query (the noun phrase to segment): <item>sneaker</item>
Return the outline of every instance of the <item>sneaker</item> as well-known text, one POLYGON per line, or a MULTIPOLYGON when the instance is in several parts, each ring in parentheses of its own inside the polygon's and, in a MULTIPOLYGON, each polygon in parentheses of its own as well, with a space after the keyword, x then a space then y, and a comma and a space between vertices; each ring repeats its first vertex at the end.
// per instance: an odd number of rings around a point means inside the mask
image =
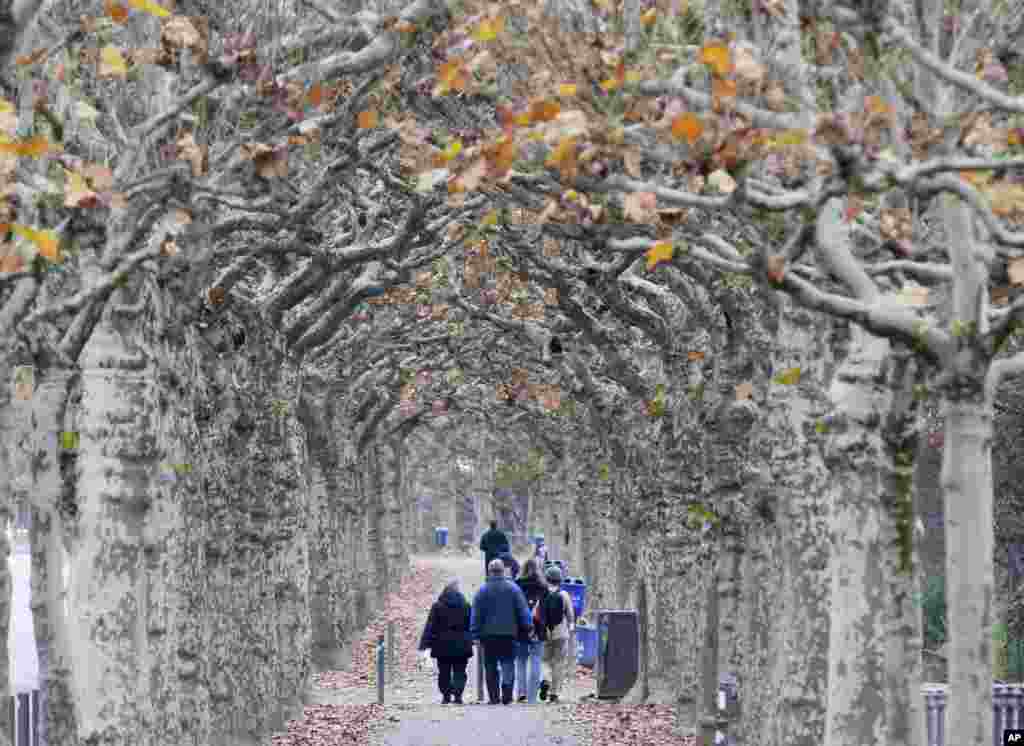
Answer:
POLYGON ((523 703, 527 701, 527 697, 526 695, 522 695, 517 698, 517 702, 519 703, 523 703))
POLYGON ((558 695, 551 694, 548 698, 548 702, 552 704, 554 704, 558 703, 559 699, 558 695))
POLYGON ((464 705, 461 695, 456 695, 454 699, 454 704, 459 705, 464 705))
POLYGON ((542 680, 540 684, 538 693, 539 699, 543 701, 547 699, 549 686, 548 682, 546 680, 542 680))

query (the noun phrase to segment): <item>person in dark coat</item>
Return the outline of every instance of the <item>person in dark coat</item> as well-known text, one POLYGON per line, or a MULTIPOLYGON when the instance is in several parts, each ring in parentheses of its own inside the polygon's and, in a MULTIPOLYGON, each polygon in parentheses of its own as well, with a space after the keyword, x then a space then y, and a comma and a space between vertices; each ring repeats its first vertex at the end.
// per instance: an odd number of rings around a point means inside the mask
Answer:
POLYGON ((541 666, 544 643, 547 637, 543 613, 543 602, 549 589, 540 573, 539 566, 536 559, 531 558, 525 561, 522 575, 515 581, 525 595, 533 619, 535 610, 540 620, 534 619, 532 634, 525 640, 520 640, 517 645, 516 672, 516 681, 519 694, 518 699, 520 703, 536 704, 541 675, 541 666))
POLYGON ((518 577, 519 573, 519 564, 512 555, 510 551, 503 551, 497 556, 503 563, 508 571, 508 576, 514 579, 518 577))
POLYGON ((493 520, 490 523, 490 529, 483 534, 480 543, 480 548, 485 554, 484 570, 486 575, 488 571, 488 567, 493 559, 497 558, 500 553, 510 551, 510 545, 507 536, 497 528, 497 521, 493 520))
POLYGON ((460 590, 458 578, 447 584, 437 600, 432 606, 419 646, 420 651, 431 649, 431 656, 438 661, 438 686, 443 697, 442 704, 449 704, 454 697, 454 704, 463 704, 462 696, 467 682, 467 664, 473 653, 472 638, 470 632, 472 608, 460 590))
POLYGON ((472 607, 471 630, 472 639, 482 641, 488 693, 491 704, 498 704, 500 683, 500 701, 506 705, 512 703, 515 680, 515 660, 518 640, 528 638, 533 624, 525 596, 520 588, 505 575, 505 568, 500 559, 494 559, 488 567, 488 578, 475 596, 472 607))

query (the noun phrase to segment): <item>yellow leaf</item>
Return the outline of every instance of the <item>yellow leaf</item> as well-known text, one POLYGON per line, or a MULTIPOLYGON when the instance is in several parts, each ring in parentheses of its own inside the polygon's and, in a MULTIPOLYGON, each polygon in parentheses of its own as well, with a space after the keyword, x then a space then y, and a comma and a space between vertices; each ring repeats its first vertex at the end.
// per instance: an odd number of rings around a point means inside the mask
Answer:
POLYGON ((151 0, 128 0, 129 5, 135 9, 147 12, 158 17, 168 17, 172 14, 166 9, 151 0))
POLYGON ((442 155, 442 160, 445 162, 449 162, 455 158, 462 151, 462 144, 460 140, 453 140, 446 148, 442 155))
POLYGON ((671 129, 672 135, 679 140, 685 138, 692 145, 700 136, 703 131, 703 126, 701 120, 695 114, 686 112, 678 115, 672 120, 671 129))
POLYGON ((703 46, 700 51, 699 62, 709 65, 715 72, 719 76, 726 76, 731 70, 731 65, 729 51, 726 46, 719 44, 712 44, 703 46))
POLYGON ((376 127, 378 123, 379 116, 377 110, 367 110, 359 113, 357 119, 357 125, 359 129, 368 129, 376 127))
POLYGON ((646 27, 649 27, 655 23, 657 16, 657 9, 654 6, 642 14, 641 19, 642 24, 646 27))
POLYGON ((576 95, 577 89, 576 84, 563 84, 559 86, 559 96, 571 97, 576 95))
POLYGON ((126 63, 119 49, 111 45, 107 45, 101 50, 99 75, 102 77, 126 77, 128 72, 126 63))
POLYGON ((474 40, 480 42, 493 41, 504 28, 504 17, 498 16, 499 17, 484 19, 477 28, 473 36, 474 40))
POLYGON ((659 263, 663 261, 667 262, 671 260, 674 252, 674 248, 671 242, 665 241, 661 241, 654 244, 650 250, 646 253, 647 263, 647 269, 651 270, 659 263))
POLYGON ((480 224, 485 227, 497 225, 498 219, 498 212, 496 209, 492 209, 487 215, 485 215, 480 224))
POLYGON ((801 369, 798 367, 794 367, 781 372, 772 379, 774 383, 786 385, 794 385, 799 383, 801 374, 801 369))
POLYGON ((58 263, 60 260, 59 241, 53 230, 38 230, 17 224, 11 224, 10 229, 15 233, 34 243, 38 247, 39 253, 53 263, 58 263))

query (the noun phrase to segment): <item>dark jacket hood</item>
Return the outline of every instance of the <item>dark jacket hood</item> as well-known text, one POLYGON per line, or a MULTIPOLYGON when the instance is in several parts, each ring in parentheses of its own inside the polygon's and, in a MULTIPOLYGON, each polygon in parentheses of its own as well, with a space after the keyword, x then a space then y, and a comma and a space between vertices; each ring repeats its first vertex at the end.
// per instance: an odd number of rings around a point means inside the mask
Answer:
POLYGON ((465 597, 461 592, 446 589, 441 594, 438 600, 444 605, 455 608, 459 608, 464 606, 468 603, 465 597))

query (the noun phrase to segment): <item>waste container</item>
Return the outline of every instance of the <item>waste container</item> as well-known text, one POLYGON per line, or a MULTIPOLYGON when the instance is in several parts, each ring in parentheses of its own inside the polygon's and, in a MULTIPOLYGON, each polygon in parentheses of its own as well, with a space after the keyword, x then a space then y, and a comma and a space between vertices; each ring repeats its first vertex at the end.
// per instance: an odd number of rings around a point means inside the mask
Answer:
POLYGON ((597 655, 595 669, 598 698, 617 699, 626 695, 636 682, 639 674, 639 619, 637 610, 599 610, 597 614, 597 655))
POLYGON ((565 578, 561 585, 561 589, 569 593, 572 600, 574 613, 576 620, 582 615, 586 598, 586 584, 583 578, 565 578))
POLYGON ((594 667, 596 659, 597 647, 597 629, 592 625, 576 624, 576 659, 579 664, 590 668, 594 667))
POLYGON ((437 546, 444 547, 447 545, 448 531, 448 527, 435 527, 435 538, 437 546))

